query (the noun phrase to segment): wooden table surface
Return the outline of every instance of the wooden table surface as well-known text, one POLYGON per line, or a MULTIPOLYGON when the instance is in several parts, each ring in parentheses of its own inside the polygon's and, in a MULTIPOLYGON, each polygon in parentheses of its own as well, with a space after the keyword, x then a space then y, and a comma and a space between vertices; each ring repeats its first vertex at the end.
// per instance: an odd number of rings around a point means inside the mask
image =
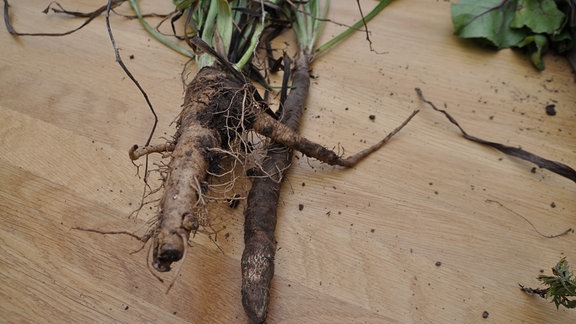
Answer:
MULTIPOLYGON (((517 285, 539 286, 536 277, 565 256, 576 270, 576 234, 547 239, 537 233, 552 234, 576 227, 576 183, 534 166, 465 140, 446 119, 419 101, 413 88, 421 87, 428 99, 445 108, 473 135, 523 148, 550 159, 576 166, 576 96, 574 76, 563 57, 546 56, 546 70, 538 73, 519 52, 482 50, 453 36, 449 2, 433 0, 395 1, 370 24, 374 53, 361 32, 314 62, 315 76, 300 133, 327 146, 355 152, 379 140, 418 107, 423 111, 383 149, 350 170, 327 166, 311 159, 297 158, 283 188, 277 232, 278 249, 269 318, 270 323, 575 323, 576 310, 556 309, 552 303, 522 293, 517 285), (544 111, 547 104, 556 104, 557 116, 548 116, 544 111), (498 200, 506 209, 486 200, 498 200)), ((154 210, 143 211, 137 220, 127 218, 140 201, 143 185, 128 157, 128 147, 145 141, 153 121, 141 96, 116 63, 102 16, 81 31, 66 37, 12 37, 3 29, 0 38, 0 322, 152 322, 241 323, 246 321, 240 301, 240 257, 243 249, 242 208, 214 207, 220 232, 215 244, 207 234, 196 234, 172 289, 164 293, 176 273, 167 273, 164 284, 153 277, 146 265, 147 251, 130 254, 142 246, 137 240, 121 235, 101 235, 71 229, 77 226, 113 231, 145 229, 154 210)), ((159 114, 158 137, 169 137, 182 100, 181 70, 187 59, 152 41, 137 22, 114 16, 112 20, 116 40, 129 67, 149 95, 159 114)), ((12 1, 12 21, 19 32, 62 31, 78 25, 80 21, 42 12, 48 0, 12 1)), ((360 17, 354 1, 334 1, 331 18, 348 25, 360 17)), ((88 11, 97 6, 92 0, 61 1, 69 10, 88 11)), ((172 2, 142 3, 145 12, 168 12, 172 2)), ((324 40, 343 28, 327 23, 324 40)), ((373 2, 363 1, 366 13, 373 2)))

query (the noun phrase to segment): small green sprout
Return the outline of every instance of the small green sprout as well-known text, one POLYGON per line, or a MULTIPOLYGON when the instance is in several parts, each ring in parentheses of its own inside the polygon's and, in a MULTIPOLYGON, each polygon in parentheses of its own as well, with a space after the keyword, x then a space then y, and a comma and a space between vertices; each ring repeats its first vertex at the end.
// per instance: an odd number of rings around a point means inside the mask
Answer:
POLYGON ((546 299, 552 299, 557 308, 561 305, 567 308, 576 308, 576 278, 570 270, 569 265, 565 258, 562 258, 552 269, 553 276, 541 275, 538 276, 538 280, 548 287, 547 288, 539 289, 528 288, 520 285, 522 291, 532 295, 538 295, 546 299))

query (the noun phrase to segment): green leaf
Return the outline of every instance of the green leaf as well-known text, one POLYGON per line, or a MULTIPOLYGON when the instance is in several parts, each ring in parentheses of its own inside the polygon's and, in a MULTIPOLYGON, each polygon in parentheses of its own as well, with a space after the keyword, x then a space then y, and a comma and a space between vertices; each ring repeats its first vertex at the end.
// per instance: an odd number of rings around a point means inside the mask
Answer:
POLYGON ((517 8, 510 27, 517 28, 527 27, 535 33, 545 33, 553 35, 560 31, 562 27, 566 17, 557 7, 554 0, 518 0, 517 8))
POLYGON ((451 6, 451 13, 456 35, 463 38, 470 38, 483 40, 500 49, 511 47, 519 43, 529 35, 525 29, 512 28, 511 23, 515 16, 516 7, 518 0, 461 0, 451 6))
POLYGON ((551 47, 556 51, 561 54, 563 54, 569 51, 574 48, 575 44, 574 40, 569 30, 567 28, 558 33, 551 36, 551 47))
POLYGON ((522 48, 529 55, 532 62, 539 70, 545 69, 542 56, 550 47, 560 53, 569 52, 575 45, 576 41, 570 31, 569 16, 576 16, 571 0, 461 0, 451 6, 455 34, 463 38, 472 38, 479 42, 493 46, 499 49, 514 47, 522 48))
POLYGON ((548 47, 548 40, 546 36, 539 34, 526 37, 522 42, 517 45, 517 47, 525 49, 529 55, 530 59, 536 68, 540 70, 544 70, 544 63, 542 59, 542 55, 547 51, 548 47))

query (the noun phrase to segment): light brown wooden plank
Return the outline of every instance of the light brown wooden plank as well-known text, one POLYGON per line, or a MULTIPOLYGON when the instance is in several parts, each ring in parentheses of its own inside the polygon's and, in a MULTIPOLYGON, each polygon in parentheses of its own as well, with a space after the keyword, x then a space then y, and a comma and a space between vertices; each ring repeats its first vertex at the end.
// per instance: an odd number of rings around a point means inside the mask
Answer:
MULTIPOLYGON (((576 265, 575 235, 548 240, 538 235, 526 221, 485 199, 495 199, 529 219, 540 231, 550 235, 576 226, 576 184, 541 169, 531 173, 532 165, 464 140, 443 117, 420 103, 413 89, 420 86, 429 100, 447 108, 471 134, 523 148, 549 158, 576 166, 576 90, 568 64, 558 57, 548 56, 546 71, 536 72, 524 57, 512 51, 493 52, 477 48, 452 36, 448 1, 395 1, 370 24, 373 47, 384 54, 371 53, 364 34, 359 33, 314 63, 315 80, 302 127, 302 134, 329 147, 341 146, 349 153, 365 148, 394 128, 416 107, 423 111, 384 149, 351 170, 336 169, 305 158, 296 159, 283 192, 277 232, 278 248, 270 314, 271 323, 334 322, 406 323, 487 322, 567 323, 576 321, 575 311, 558 310, 551 304, 520 293, 517 283, 535 286, 540 269, 548 270, 563 256, 576 265), (555 102, 558 115, 546 116, 544 106, 555 102), (488 320, 481 319, 483 310, 490 313, 488 320)), ((158 282, 146 269, 146 251, 131 255, 141 244, 128 237, 80 232, 70 228, 80 226, 112 230, 145 229, 145 221, 154 211, 143 212, 138 220, 127 219, 141 196, 142 184, 127 156, 127 148, 146 139, 152 120, 141 96, 117 66, 101 17, 79 33, 63 38, 13 38, 4 31, 0 35, 0 247, 0 317, 9 322, 245 322, 240 300, 240 257, 242 250, 242 210, 216 206, 219 227, 218 248, 205 233, 195 236, 174 288, 166 295, 167 284, 158 282)), ((178 113, 183 92, 179 74, 186 59, 149 39, 137 22, 113 17, 114 33, 130 68, 150 95, 160 117, 158 136, 169 137, 173 129, 169 125, 178 113)), ((40 13, 47 1, 12 2, 14 27, 23 31, 55 31, 77 26, 78 21, 40 13)), ((354 1, 333 1, 333 20, 349 24, 358 18, 354 1)), ((146 11, 169 12, 170 2, 143 3, 146 11)), ((85 0, 65 5, 74 10, 90 10, 97 5, 85 0)), ((325 37, 333 35, 342 27, 327 23, 325 37)))

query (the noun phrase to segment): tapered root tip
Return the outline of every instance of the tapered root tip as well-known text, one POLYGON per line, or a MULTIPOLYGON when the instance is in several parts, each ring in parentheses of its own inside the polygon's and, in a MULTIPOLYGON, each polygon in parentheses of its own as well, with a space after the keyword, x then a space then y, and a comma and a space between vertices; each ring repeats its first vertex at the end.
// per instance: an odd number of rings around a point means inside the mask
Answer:
POLYGON ((247 243, 247 246, 243 254, 241 263, 242 275, 242 303, 245 311, 249 318, 251 323, 265 323, 270 299, 270 286, 274 272, 274 250, 275 246, 273 242, 268 240, 263 241, 247 243))
POLYGON ((244 290, 242 292, 242 301, 244 309, 246 313, 250 320, 250 323, 258 324, 262 323, 266 323, 268 305, 270 297, 269 290, 266 288, 251 287, 254 289, 248 291, 244 290))

